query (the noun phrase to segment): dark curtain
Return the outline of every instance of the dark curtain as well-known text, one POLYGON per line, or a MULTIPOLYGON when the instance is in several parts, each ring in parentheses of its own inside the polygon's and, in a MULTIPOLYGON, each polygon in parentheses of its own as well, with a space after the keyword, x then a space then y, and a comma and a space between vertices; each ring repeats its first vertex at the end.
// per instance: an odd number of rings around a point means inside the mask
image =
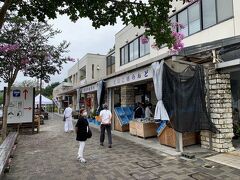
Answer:
POLYGON ((217 128, 213 124, 210 119, 209 113, 207 112, 205 98, 205 86, 204 73, 203 66, 197 65, 193 68, 192 66, 188 66, 184 71, 185 72, 179 73, 175 72, 169 68, 166 64, 164 64, 163 73, 163 102, 166 108, 169 115, 173 121, 171 122, 174 129, 179 132, 198 132, 202 130, 207 130, 211 131, 215 133, 218 132, 217 128))
POLYGON ((105 82, 102 80, 98 82, 97 85, 98 86, 97 91, 97 98, 98 104, 97 113, 96 111, 97 115, 98 115, 102 109, 102 105, 104 101, 105 91, 105 82))

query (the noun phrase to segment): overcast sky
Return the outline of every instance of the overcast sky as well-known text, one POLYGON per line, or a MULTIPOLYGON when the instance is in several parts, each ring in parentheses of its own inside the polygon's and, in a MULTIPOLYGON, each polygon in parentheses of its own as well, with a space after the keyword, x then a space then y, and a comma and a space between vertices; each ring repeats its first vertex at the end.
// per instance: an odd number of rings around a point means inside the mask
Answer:
MULTIPOLYGON (((124 27, 120 21, 114 26, 108 26, 99 28, 101 29, 96 29, 91 26, 91 21, 87 19, 81 19, 74 23, 69 20, 66 16, 60 16, 56 19, 49 22, 54 25, 54 29, 58 29, 62 31, 62 33, 58 35, 53 39, 51 43, 55 44, 59 44, 63 40, 70 42, 69 51, 66 55, 76 59, 81 59, 85 54, 90 53, 97 53, 105 55, 114 45, 115 38, 115 34, 119 31, 124 27)), ((76 62, 70 62, 63 65, 63 71, 58 75, 52 76, 50 83, 55 82, 62 82, 67 76, 67 72, 69 68, 73 66, 76 62)), ((17 78, 16 82, 22 82, 23 80, 30 79, 25 77, 20 73, 17 78)), ((5 85, 4 83, 0 83, 0 89, 2 90, 5 85)))

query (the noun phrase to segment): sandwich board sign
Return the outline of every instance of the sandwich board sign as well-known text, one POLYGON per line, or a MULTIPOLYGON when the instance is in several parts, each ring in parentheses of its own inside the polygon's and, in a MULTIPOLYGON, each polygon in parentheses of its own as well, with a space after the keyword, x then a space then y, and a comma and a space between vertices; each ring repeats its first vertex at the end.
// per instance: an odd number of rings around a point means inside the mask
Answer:
POLYGON ((33 122, 34 104, 34 88, 32 87, 13 87, 11 90, 10 97, 10 101, 8 109, 7 123, 10 124, 27 123, 31 123, 33 122))

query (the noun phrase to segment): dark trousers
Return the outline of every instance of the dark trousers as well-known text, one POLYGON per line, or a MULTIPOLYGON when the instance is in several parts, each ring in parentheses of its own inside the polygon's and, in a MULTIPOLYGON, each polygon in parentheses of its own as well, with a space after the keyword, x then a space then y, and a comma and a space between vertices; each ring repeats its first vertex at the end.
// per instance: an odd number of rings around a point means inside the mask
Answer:
POLYGON ((111 145, 112 143, 111 127, 111 124, 101 124, 101 128, 100 126, 101 130, 100 139, 100 143, 103 143, 105 138, 105 128, 107 130, 108 138, 108 144, 111 145))

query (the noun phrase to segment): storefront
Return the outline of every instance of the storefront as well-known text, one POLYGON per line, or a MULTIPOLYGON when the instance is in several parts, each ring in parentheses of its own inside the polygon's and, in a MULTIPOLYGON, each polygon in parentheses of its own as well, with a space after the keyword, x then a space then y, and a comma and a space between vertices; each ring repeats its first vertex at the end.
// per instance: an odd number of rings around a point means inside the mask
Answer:
MULTIPOLYGON (((167 130, 163 132, 163 135, 158 134, 158 130, 159 124, 155 122, 154 117, 154 113, 158 100, 156 96, 154 87, 153 78, 153 72, 150 65, 128 72, 106 80, 106 86, 109 92, 111 91, 113 95, 111 99, 111 110, 113 113, 113 129, 120 131, 129 131, 130 135, 135 135, 144 138, 158 138, 159 142, 168 146, 175 147, 179 150, 179 144, 185 146, 194 144, 199 143, 199 132, 198 136, 194 133, 184 133, 184 134, 176 132, 171 128, 166 128, 167 130), (143 117, 141 118, 134 118, 134 108, 136 108, 136 103, 141 102, 144 108, 151 102, 152 106, 151 110, 153 114, 152 117, 148 118, 143 117), (168 138, 167 143, 166 141, 166 137, 168 138), (181 138, 178 137, 181 135, 181 138)), ((173 63, 170 59, 169 65, 175 70, 180 72, 187 67, 185 65, 173 63)))
POLYGON ((80 95, 79 102, 79 106, 82 107, 86 108, 87 112, 88 112, 89 116, 94 117, 96 115, 97 103, 97 85, 96 83, 94 84, 80 88, 80 95))

